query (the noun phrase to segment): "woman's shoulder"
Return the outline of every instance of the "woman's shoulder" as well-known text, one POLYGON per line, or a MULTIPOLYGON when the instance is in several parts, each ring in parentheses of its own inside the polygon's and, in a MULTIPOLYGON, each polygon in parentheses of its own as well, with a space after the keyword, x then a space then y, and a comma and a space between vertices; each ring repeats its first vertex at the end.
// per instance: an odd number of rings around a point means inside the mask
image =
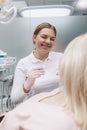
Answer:
POLYGON ((31 52, 30 54, 24 57, 23 57, 18 61, 17 66, 23 65, 27 64, 28 60, 29 62, 31 58, 30 58, 32 54, 31 52))
POLYGON ((64 53, 60 52, 51 51, 50 54, 50 56, 58 56, 59 57, 64 55, 62 54, 64 53))
POLYGON ((49 97, 54 95, 62 90, 62 87, 58 87, 60 88, 57 88, 49 92, 42 92, 33 96, 26 100, 16 107, 17 109, 21 109, 19 108, 24 109, 26 105, 27 107, 28 105, 34 103, 32 104, 37 103, 39 102, 45 98, 49 97))
POLYGON ((24 62, 29 59, 30 55, 30 54, 20 59, 18 63, 24 62))
POLYGON ((61 90, 62 92, 63 87, 62 86, 60 87, 55 89, 49 92, 42 92, 38 94, 37 94, 29 99, 27 100, 32 101, 33 101, 37 102, 47 97, 55 95, 55 94, 60 92, 61 90))

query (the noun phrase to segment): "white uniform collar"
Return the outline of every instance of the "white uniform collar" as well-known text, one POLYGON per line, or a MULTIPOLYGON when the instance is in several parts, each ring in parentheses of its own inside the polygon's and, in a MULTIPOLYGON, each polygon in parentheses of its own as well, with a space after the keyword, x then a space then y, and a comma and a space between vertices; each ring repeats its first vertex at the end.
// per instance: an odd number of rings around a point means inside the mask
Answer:
MULTIPOLYGON (((30 55, 29 57, 31 58, 32 62, 36 63, 37 62, 42 62, 42 61, 34 56, 33 51, 35 50, 33 50, 30 55)), ((51 52, 49 52, 49 54, 47 58, 45 59, 47 60, 51 60, 52 59, 51 54, 51 52)))

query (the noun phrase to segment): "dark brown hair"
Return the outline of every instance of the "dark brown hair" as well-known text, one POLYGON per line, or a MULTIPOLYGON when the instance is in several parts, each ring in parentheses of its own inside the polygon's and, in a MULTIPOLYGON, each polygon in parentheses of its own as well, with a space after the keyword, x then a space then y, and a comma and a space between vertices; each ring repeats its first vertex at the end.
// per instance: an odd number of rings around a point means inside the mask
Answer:
POLYGON ((50 24, 50 23, 45 22, 43 23, 42 23, 36 27, 35 32, 34 30, 34 35, 38 35, 39 32, 44 28, 48 28, 53 30, 55 34, 56 37, 57 32, 55 26, 50 24))

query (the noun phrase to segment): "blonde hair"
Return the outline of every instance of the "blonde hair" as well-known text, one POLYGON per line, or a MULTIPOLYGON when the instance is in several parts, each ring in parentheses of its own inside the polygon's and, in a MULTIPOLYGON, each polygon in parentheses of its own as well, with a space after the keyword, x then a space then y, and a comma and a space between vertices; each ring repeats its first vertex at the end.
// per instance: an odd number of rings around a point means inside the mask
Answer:
POLYGON ((87 33, 84 34, 77 37, 73 40, 70 43, 65 50, 63 58, 61 64, 61 75, 65 91, 66 99, 66 104, 67 108, 71 108, 73 110, 74 114, 74 118, 76 122, 76 123, 81 129, 82 130, 87 130, 87 33))

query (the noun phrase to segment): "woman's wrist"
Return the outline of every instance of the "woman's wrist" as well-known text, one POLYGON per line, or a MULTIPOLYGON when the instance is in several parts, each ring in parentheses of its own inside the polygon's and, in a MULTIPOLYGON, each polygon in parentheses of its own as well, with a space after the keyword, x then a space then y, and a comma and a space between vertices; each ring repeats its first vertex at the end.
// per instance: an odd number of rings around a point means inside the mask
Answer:
POLYGON ((25 93, 28 93, 33 85, 35 81, 35 78, 31 79, 27 78, 28 79, 24 82, 23 89, 25 93))
POLYGON ((28 87, 26 83, 24 83, 23 86, 23 90, 26 94, 27 93, 30 91, 30 88, 28 87))

